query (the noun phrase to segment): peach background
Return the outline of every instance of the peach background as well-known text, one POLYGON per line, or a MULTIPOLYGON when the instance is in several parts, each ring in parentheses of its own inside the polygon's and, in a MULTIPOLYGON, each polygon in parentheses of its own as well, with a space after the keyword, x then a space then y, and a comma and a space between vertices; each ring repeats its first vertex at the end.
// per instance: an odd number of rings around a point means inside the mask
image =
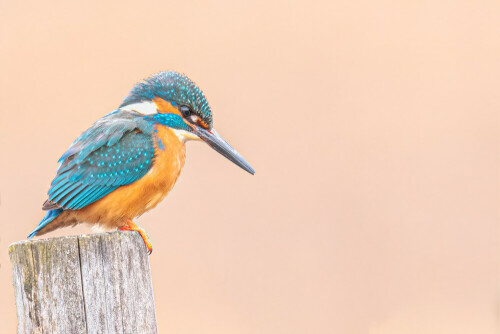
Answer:
MULTIPOLYGON (((214 111, 216 128, 252 163, 258 173, 252 178, 201 143, 189 143, 187 164, 173 192, 160 206, 137 221, 149 231, 156 249, 151 257, 159 328, 164 333, 499 333, 499 174, 500 2, 496 1, 384 1, 325 1, 283 2, 88 1, 0 1, 0 167, 0 280, 2 333, 14 333, 16 321, 7 245, 24 238, 43 216, 41 209, 58 158, 77 135, 117 105, 136 81, 158 70, 173 69, 186 73, 204 89, 214 111)), ((89 232, 87 226, 54 233, 49 236, 89 232)))

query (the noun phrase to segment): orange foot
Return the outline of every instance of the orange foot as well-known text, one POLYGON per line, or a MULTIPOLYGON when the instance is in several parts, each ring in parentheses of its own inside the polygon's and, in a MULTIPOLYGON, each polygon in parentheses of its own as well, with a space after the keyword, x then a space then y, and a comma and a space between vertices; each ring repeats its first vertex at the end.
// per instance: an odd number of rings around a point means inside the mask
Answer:
POLYGON ((139 233, 143 240, 148 250, 148 251, 149 256, 152 252, 153 248, 151 243, 145 231, 134 223, 133 221, 129 220, 127 220, 126 224, 120 227, 119 230, 122 231, 136 231, 139 233))

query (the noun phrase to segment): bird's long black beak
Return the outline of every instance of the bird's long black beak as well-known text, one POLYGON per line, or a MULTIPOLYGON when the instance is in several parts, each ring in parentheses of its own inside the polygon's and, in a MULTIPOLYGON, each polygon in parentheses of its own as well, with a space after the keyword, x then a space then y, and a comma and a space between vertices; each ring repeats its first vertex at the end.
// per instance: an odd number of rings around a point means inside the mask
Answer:
POLYGON ((213 129, 209 130, 204 129, 198 126, 195 131, 196 134, 211 147, 219 153, 243 169, 253 175, 255 171, 245 159, 228 143, 213 129))

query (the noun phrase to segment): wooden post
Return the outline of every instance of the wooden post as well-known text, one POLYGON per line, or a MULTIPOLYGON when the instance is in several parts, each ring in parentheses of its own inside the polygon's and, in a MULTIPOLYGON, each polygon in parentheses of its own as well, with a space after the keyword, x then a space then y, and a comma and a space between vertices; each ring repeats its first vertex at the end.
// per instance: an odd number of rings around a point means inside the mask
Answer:
POLYGON ((157 329, 151 275, 148 254, 142 239, 136 232, 112 232, 106 233, 15 242, 8 248, 12 266, 18 321, 18 333, 157 333, 157 329))

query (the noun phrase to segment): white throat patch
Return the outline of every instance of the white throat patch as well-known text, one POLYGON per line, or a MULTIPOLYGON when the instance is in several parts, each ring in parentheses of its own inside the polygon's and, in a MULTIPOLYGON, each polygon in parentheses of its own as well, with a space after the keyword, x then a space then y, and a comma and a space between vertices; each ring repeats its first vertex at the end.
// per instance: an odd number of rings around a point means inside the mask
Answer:
POLYGON ((119 109, 129 111, 135 111, 145 115, 152 115, 158 113, 157 107, 155 103, 151 101, 143 101, 145 102, 141 102, 128 105, 125 106, 119 109))
MULTIPOLYGON (((143 101, 145 102, 136 103, 124 106, 120 110, 129 111, 133 111, 138 112, 144 115, 153 115, 158 113, 157 107, 155 103, 151 101, 143 101)), ((184 143, 191 140, 202 140, 198 136, 190 132, 185 130, 176 129, 170 128, 175 134, 178 138, 178 139, 184 143)))
POLYGON ((202 140, 196 135, 188 131, 179 129, 175 129, 171 128, 172 132, 173 131, 180 141, 184 142, 184 143, 191 140, 202 140))

